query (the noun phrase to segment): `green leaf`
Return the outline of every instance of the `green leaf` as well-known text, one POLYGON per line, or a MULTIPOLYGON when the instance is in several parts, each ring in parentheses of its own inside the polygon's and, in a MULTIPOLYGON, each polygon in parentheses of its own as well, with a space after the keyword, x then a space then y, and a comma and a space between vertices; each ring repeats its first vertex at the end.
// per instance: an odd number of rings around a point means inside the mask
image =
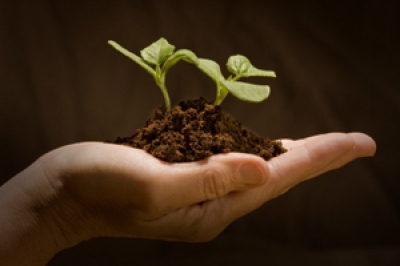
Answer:
POLYGON ((231 81, 223 80, 225 81, 221 81, 221 82, 226 88, 230 93, 239 99, 244 101, 251 102, 260 102, 264 100, 269 97, 270 91, 270 87, 266 85, 257 85, 244 82, 236 81, 231 81))
POLYGON ((220 68, 219 64, 212 60, 199 58, 199 63, 197 66, 201 71, 207 75, 216 83, 217 87, 217 89, 215 103, 217 105, 221 104, 221 103, 227 95, 228 91, 226 87, 222 82, 222 81, 226 81, 222 74, 220 68))
POLYGON ((162 65, 173 53, 176 47, 168 43, 168 41, 164 38, 160 38, 159 40, 153 43, 149 46, 140 51, 141 55, 141 56, 145 62, 151 65, 162 65))
POLYGON ((219 64, 212 60, 199 58, 197 67, 204 73, 207 75, 217 83, 224 78, 221 72, 219 64))
POLYGON ((154 69, 153 69, 143 61, 140 57, 129 51, 114 41, 110 40, 108 42, 109 46, 110 45, 115 49, 135 62, 143 68, 154 77, 155 77, 155 73, 154 69))
POLYGON ((229 71, 230 72, 238 77, 238 78, 243 77, 259 76, 264 77, 276 77, 276 75, 274 71, 269 71, 258 69, 253 66, 248 58, 242 55, 235 55, 228 58, 227 67, 229 71))
POLYGON ((164 63, 163 67, 163 71, 167 72, 171 67, 175 65, 178 61, 183 60, 189 63, 196 65, 199 63, 199 59, 197 57, 192 51, 185 49, 182 49, 178 50, 169 57, 164 63))

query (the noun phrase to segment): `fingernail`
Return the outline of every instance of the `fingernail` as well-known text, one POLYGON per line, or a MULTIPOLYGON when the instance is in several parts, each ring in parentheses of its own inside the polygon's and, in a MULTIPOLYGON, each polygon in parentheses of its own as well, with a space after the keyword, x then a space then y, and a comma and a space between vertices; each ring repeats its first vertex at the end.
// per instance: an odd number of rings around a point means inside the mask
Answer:
POLYGON ((237 178, 240 183, 244 185, 260 185, 264 184, 266 180, 264 171, 258 166, 250 164, 244 164, 240 166, 239 165, 238 171, 237 178))

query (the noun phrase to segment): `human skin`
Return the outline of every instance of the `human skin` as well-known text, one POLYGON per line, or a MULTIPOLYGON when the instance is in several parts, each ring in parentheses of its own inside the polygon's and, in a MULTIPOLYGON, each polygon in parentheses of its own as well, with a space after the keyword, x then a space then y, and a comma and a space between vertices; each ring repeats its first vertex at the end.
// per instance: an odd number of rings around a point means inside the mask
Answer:
POLYGON ((68 145, 52 151, 44 155, 27 168, 0 187, 0 261, 2 265, 44 265, 58 252, 95 237, 129 237, 191 242, 209 241, 213 239, 235 220, 256 209, 268 201, 284 193, 299 183, 340 167, 359 157, 373 156, 376 150, 376 145, 373 139, 363 133, 329 133, 295 141, 291 140, 281 140, 289 151, 268 161, 254 155, 234 153, 216 155, 198 162, 173 164, 160 161, 143 151, 119 145, 91 142, 68 145))

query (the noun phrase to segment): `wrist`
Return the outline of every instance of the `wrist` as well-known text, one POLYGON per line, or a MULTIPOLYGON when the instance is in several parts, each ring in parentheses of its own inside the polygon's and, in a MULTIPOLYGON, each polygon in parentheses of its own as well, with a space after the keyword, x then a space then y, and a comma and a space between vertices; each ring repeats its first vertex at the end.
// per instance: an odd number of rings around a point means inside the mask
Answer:
POLYGON ((10 180, 0 188, 0 223, 2 227, 0 230, 0 239, 2 239, 0 246, 0 261, 9 262, 4 265, 45 265, 55 254, 64 249, 75 245, 87 238, 81 229, 84 222, 83 215, 83 208, 76 203, 69 197, 65 191, 63 182, 60 174, 52 171, 46 161, 40 159, 10 180))

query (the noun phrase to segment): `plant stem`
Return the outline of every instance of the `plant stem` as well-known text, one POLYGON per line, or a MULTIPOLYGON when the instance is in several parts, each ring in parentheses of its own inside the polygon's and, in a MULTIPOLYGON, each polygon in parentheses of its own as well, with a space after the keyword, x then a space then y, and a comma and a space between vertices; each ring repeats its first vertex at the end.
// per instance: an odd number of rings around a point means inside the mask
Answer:
POLYGON ((228 90, 224 89, 224 87, 220 84, 218 84, 217 93, 216 98, 214 102, 214 105, 220 105, 224 99, 225 99, 228 94, 228 90))
POLYGON ((236 75, 232 80, 232 81, 236 81, 240 79, 242 77, 240 75, 236 75))
POLYGON ((165 82, 165 72, 162 71, 159 65, 156 68, 156 72, 155 79, 156 83, 161 90, 161 91, 163 95, 166 109, 168 112, 171 108, 171 105, 169 96, 167 88, 165 82))
POLYGON ((161 84, 158 84, 161 90, 164 97, 165 105, 167 111, 169 111, 171 109, 171 105, 169 96, 165 84, 159 83, 161 84))

